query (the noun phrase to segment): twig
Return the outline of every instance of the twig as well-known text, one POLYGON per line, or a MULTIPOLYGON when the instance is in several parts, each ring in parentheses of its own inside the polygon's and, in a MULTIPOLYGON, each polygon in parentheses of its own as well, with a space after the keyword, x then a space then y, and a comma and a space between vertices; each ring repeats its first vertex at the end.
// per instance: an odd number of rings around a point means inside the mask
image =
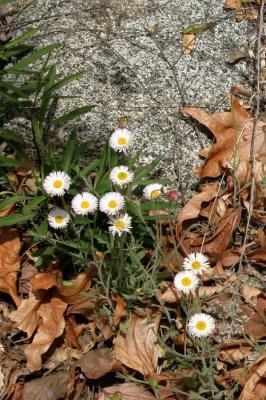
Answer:
POLYGON ((251 141, 250 157, 251 161, 251 186, 249 207, 247 220, 244 239, 239 264, 239 269, 238 273, 240 274, 242 270, 243 260, 245 252, 246 245, 251 218, 253 210, 253 205, 255 196, 256 184, 256 148, 258 129, 259 117, 261 97, 260 78, 261 66, 260 59, 261 45, 261 41, 263 26, 265 0, 262 0, 260 8, 259 20, 258 25, 257 50, 256 65, 257 63, 257 91, 256 108, 254 118, 254 123, 251 141))

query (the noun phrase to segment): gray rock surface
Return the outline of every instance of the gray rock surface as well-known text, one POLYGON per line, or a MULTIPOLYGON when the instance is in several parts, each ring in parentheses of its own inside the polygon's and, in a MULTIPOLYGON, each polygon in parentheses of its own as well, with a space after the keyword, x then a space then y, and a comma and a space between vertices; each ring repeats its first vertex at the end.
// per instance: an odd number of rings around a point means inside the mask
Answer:
MULTIPOLYGON (((74 106, 89 104, 97 105, 92 111, 74 123, 79 125, 79 140, 84 141, 91 139, 93 153, 103 144, 121 116, 128 116, 129 126, 135 136, 135 149, 143 148, 142 162, 150 161, 155 155, 161 155, 163 159, 159 174, 182 182, 185 197, 188 197, 195 181, 192 171, 201 162, 197 154, 200 149, 211 143, 205 132, 178 112, 182 105, 201 107, 210 112, 224 111, 230 107, 229 96, 230 89, 233 85, 241 83, 248 87, 250 83, 245 60, 229 66, 225 61, 228 56, 239 48, 247 45, 248 31, 253 29, 245 20, 237 24, 232 13, 224 10, 223 0, 38 0, 21 13, 20 20, 40 27, 40 33, 33 39, 41 46, 55 41, 60 45, 50 62, 56 62, 58 72, 61 76, 82 69, 87 71, 83 78, 75 82, 65 90, 64 94, 78 95, 79 98, 60 102, 58 112, 71 110, 74 106), (182 54, 182 29, 195 23, 211 23, 212 32, 207 30, 197 35, 195 47, 189 56, 182 54)), ((60 140, 65 140, 71 129, 60 132, 60 140)))

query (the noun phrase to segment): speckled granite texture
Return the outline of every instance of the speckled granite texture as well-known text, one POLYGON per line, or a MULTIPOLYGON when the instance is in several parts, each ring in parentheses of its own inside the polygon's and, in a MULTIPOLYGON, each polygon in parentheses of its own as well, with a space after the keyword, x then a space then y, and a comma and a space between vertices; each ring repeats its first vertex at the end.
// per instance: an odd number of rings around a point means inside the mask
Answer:
MULTIPOLYGON (((156 155, 163 156, 159 175, 182 181, 186 198, 196 182, 191 172, 200 162, 197 152, 211 142, 205 132, 178 113, 183 104, 204 108, 210 112, 222 111, 229 108, 229 100, 228 96, 231 86, 241 83, 247 86, 251 83, 244 60, 232 65, 226 63, 226 58, 240 47, 246 46, 252 27, 245 20, 238 24, 231 13, 223 10, 223 0, 38 0, 24 11, 20 17, 20 21, 33 21, 33 25, 40 27, 40 32, 35 39, 39 46, 54 42, 60 45, 50 62, 56 62, 58 72, 61 76, 82 69, 87 71, 83 78, 68 87, 64 94, 78 95, 79 98, 60 102, 58 113, 69 110, 78 105, 95 104, 94 110, 74 123, 79 124, 79 140, 84 141, 90 139, 93 147, 97 149, 105 140, 119 117, 126 115, 130 122, 130 128, 135 136, 136 149, 143 148, 142 162, 149 161, 156 155), (189 56, 181 53, 183 28, 194 23, 211 23, 212 31, 205 31, 197 35, 195 48, 189 56)), ((64 141, 71 129, 60 132, 59 139, 64 141)))

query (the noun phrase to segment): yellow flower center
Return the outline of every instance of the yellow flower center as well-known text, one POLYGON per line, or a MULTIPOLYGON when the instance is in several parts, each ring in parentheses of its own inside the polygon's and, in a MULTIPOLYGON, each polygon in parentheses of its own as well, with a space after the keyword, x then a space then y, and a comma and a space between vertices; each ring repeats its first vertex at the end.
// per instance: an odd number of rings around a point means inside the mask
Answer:
POLYGON ((60 224, 64 221, 64 217, 60 216, 55 216, 55 222, 59 224, 60 224))
POLYGON ((153 199, 155 199, 160 196, 161 192, 160 190, 154 190, 153 192, 152 190, 151 197, 153 199))
POLYGON ((112 209, 116 208, 118 206, 118 202, 115 200, 110 200, 108 203, 108 207, 112 209))
POLYGON ((86 209, 90 207, 90 203, 86 200, 85 200, 83 201, 82 201, 80 205, 82 207, 80 208, 86 209))
POLYGON ((53 183, 54 188, 58 189, 62 187, 63 186, 63 182, 60 180, 55 180, 53 183))
POLYGON ((182 284, 182 285, 187 287, 191 285, 192 281, 189 277, 184 277, 181 282, 182 284))
POLYGON ((125 222, 123 220, 119 220, 114 223, 116 224, 114 224, 117 229, 121 230, 125 228, 126 226, 125 222))
POLYGON ((127 139, 125 137, 122 137, 118 138, 118 144, 121 145, 125 145, 127 143, 127 139))
POLYGON ((200 331, 202 331, 206 330, 207 326, 207 323, 204 321, 198 321, 196 324, 196 329, 200 331))
POLYGON ((123 171, 119 172, 117 176, 119 180, 126 180, 128 176, 128 173, 123 171))
POLYGON ((201 263, 198 261, 193 261, 191 265, 192 267, 192 269, 197 270, 201 268, 201 263))

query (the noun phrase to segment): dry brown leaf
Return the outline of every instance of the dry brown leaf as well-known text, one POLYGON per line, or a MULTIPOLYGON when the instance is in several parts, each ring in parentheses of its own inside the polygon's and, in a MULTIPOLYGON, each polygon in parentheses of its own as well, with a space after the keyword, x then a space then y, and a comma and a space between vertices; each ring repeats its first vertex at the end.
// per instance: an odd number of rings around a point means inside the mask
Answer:
POLYGON ((5 378, 3 373, 2 370, 1 365, 0 368, 0 396, 2 395, 2 391, 5 385, 5 378))
POLYGON ((219 351, 218 357, 220 360, 231 364, 234 365, 238 363, 242 360, 249 356, 251 353, 252 347, 245 342, 237 341, 238 342, 232 341, 224 341, 219 347, 220 349, 220 353, 219 351))
POLYGON ((252 93, 248 90, 241 84, 237 84, 231 88, 231 91, 232 95, 241 95, 241 96, 249 98, 252 97, 252 93))
POLYGON ((241 0, 225 0, 224 4, 224 8, 233 9, 240 8, 242 7, 241 0))
POLYGON ((173 285, 169 285, 168 283, 167 287, 168 286, 167 290, 163 293, 162 293, 159 291, 158 290, 158 294, 160 301, 161 301, 169 303, 175 303, 180 301, 182 297, 182 293, 176 289, 173 285))
MULTIPOLYGON (((245 58, 249 56, 247 51, 238 49, 232 53, 226 58, 226 62, 230 64, 231 64, 241 59, 245 58)), ((238 88, 241 88, 241 91, 243 91, 243 86, 241 85, 236 85, 231 89, 231 93, 234 94, 236 94, 238 88)), ((246 92, 251 93, 246 90, 245 89, 245 94, 246 92)))
POLYGON ((22 400, 57 400, 60 398, 65 398, 67 390, 67 385, 69 377, 69 374, 64 372, 56 372, 50 375, 42 377, 38 379, 34 379, 26 383, 24 386, 22 394, 22 400))
POLYGON ((188 201, 179 214, 177 220, 180 225, 185 221, 188 220, 198 217, 202 208, 202 204, 205 202, 208 202, 216 197, 217 193, 217 186, 215 183, 214 185, 210 185, 206 186, 203 187, 203 191, 193 196, 192 199, 188 201))
POLYGON ((239 262, 240 258, 240 254, 235 251, 229 250, 227 250, 222 254, 221 259, 221 265, 224 267, 230 267, 235 265, 239 262))
POLYGON ((116 302, 116 306, 114 314, 112 320, 112 324, 113 326, 117 326, 118 325, 123 314, 126 306, 126 302, 119 296, 115 294, 112 294, 112 300, 116 302))
POLYGON ((78 361, 74 362, 71 368, 71 374, 74 378, 76 368, 80 368, 85 375, 89 379, 97 379, 103 376, 112 371, 119 371, 122 369, 122 365, 114 357, 114 355, 109 348, 100 348, 95 350, 92 350, 82 356, 78 361))
POLYGON ((101 392, 98 400, 108 400, 112 397, 111 395, 119 394, 121 399, 126 400, 155 400, 155 398, 143 385, 139 385, 134 383, 124 383, 122 384, 115 385, 108 387, 104 388, 101 392))
POLYGON ((14 311, 10 314, 10 319, 17 323, 17 328, 27 333, 29 339, 33 334, 37 327, 38 320, 37 311, 40 305, 42 300, 38 298, 32 293, 27 299, 23 299, 18 309, 14 311))
POLYGON ((241 293, 244 298, 247 299, 254 301, 258 296, 262 294, 262 291, 259 289, 253 286, 246 284, 244 284, 241 290, 241 293))
POLYGON ((119 332, 115 340, 114 347, 114 354, 117 360, 118 360, 130 368, 134 369, 145 375, 154 372, 157 366, 158 360, 161 350, 157 342, 157 333, 161 316, 159 313, 155 315, 143 318, 138 316, 135 314, 131 314, 129 322, 130 322, 129 328, 125 334, 119 332))
POLYGON ((21 300, 17 294, 16 284, 17 280, 17 272, 20 268, 20 257, 21 242, 17 230, 11 227, 0 228, 0 291, 9 294, 12 298, 17 307, 19 305, 21 300))
POLYGON ((37 315, 42 321, 38 328, 38 331, 35 336, 31 344, 29 344, 25 350, 25 354, 27 358, 27 365, 30 371, 35 371, 41 369, 42 365, 42 361, 41 357, 49 348, 56 338, 61 336, 63 333, 65 325, 64 313, 68 305, 58 298, 52 298, 49 303, 45 303, 41 304, 37 311, 37 315))
POLYGON ((26 332, 29 338, 33 336, 32 343, 26 346, 25 352, 27 359, 27 364, 30 371, 39 370, 42 366, 42 355, 45 354, 55 339, 62 335, 64 331, 66 323, 65 322, 64 313, 68 305, 71 304, 70 308, 75 306, 76 312, 82 302, 82 310, 86 308, 85 313, 92 312, 92 307, 95 308, 96 298, 94 293, 94 301, 90 298, 84 296, 79 292, 89 290, 94 269, 92 269, 87 272, 78 275, 71 287, 63 287, 62 276, 61 271, 55 270, 52 272, 39 273, 31 279, 32 293, 28 298, 23 300, 17 310, 11 313, 10 317, 12 321, 17 322, 17 328, 26 332))
POLYGON ((195 45, 195 43, 196 35, 192 33, 185 33, 183 37, 182 50, 182 51, 185 55, 190 54, 193 49, 195 45))
POLYGON ((224 216, 221 220, 217 228, 211 236, 207 237, 202 236, 198 237, 192 236, 188 238, 184 239, 182 245, 186 252, 189 253, 201 251, 212 259, 216 261, 223 254, 227 248, 230 242, 232 234, 237 227, 239 223, 241 210, 229 208, 224 216), (202 248, 202 246, 204 240, 204 244, 202 248))
MULTIPOLYGON (((240 104, 236 97, 232 95, 231 112, 226 112, 210 115, 201 109, 193 108, 185 108, 181 110, 194 118, 199 122, 204 125, 212 132, 216 139, 216 143, 209 148, 205 149, 200 154, 206 158, 203 167, 197 170, 197 174, 202 177, 217 177, 223 172, 223 168, 225 164, 232 161, 232 157, 234 152, 234 158, 241 161, 249 161, 251 141, 255 121, 245 109, 240 104)), ((265 150, 265 136, 263 129, 266 124, 259 120, 257 127, 257 138, 255 151, 257 156, 262 155, 265 150)))
POLYGON ((261 339, 265 337, 266 337, 266 316, 265 312, 266 308, 266 299, 263 297, 259 297, 254 308, 247 305, 243 305, 241 308, 243 314, 248 316, 249 317, 249 321, 244 325, 244 329, 246 333, 256 339, 261 339))
POLYGON ((240 396, 238 400, 265 400, 266 388, 266 359, 265 355, 259 358, 256 363, 252 365, 245 377, 245 384, 240 396))

